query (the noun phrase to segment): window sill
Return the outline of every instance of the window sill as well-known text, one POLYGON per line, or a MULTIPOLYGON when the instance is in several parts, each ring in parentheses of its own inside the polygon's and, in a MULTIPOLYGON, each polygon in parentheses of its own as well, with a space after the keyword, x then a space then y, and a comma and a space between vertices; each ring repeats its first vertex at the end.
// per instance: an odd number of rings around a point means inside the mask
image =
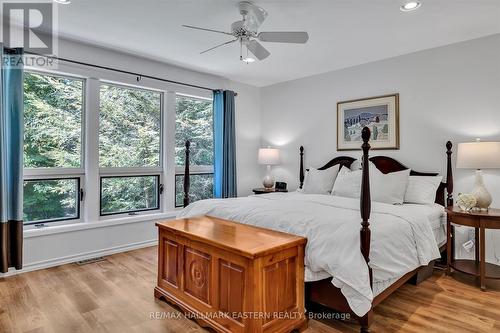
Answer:
POLYGON ((64 233, 90 229, 100 228, 113 226, 132 223, 138 223, 148 221, 154 221, 175 218, 177 214, 178 210, 172 210, 166 212, 143 215, 122 217, 97 221, 74 223, 70 223, 61 225, 47 226, 40 228, 29 229, 24 231, 24 239, 54 234, 64 233))

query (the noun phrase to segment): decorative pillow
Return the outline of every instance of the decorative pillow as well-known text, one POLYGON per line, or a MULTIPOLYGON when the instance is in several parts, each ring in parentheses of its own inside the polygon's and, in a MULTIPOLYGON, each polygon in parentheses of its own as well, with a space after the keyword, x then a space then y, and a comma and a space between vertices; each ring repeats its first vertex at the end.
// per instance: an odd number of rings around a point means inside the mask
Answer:
MULTIPOLYGON (((391 204, 401 204, 403 203, 408 181, 410 170, 406 170, 385 174, 380 171, 370 162, 370 190, 371 198, 373 201, 391 204)), ((338 175, 333 188, 332 195, 354 198, 360 198, 361 187, 362 170, 358 170, 352 171, 347 168, 342 168, 338 175)))
POLYGON ((337 177, 333 186, 332 195, 341 196, 341 197, 358 198, 360 197, 361 186, 361 182, 362 170, 358 170, 352 171, 348 168, 342 167, 337 177))
POLYGON ((331 191, 336 178, 339 171, 339 165, 337 165, 332 167, 325 170, 319 170, 314 168, 310 168, 306 173, 304 181, 303 189, 303 193, 310 194, 330 194, 331 191))
POLYGON ((391 204, 403 204, 405 195, 407 189, 409 176, 411 170, 409 169, 385 174, 380 171, 370 162, 370 187, 371 197, 373 201, 391 204))
POLYGON ((435 202, 436 192, 442 180, 442 176, 410 176, 407 188, 405 195, 404 202, 408 203, 423 204, 432 204, 435 202))

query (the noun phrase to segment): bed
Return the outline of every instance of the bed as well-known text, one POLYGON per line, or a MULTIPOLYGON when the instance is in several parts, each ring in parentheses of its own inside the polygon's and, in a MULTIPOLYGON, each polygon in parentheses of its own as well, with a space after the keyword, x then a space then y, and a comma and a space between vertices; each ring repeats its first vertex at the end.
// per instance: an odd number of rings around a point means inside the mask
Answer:
MULTIPOLYGON (((398 206, 375 202, 370 199, 369 161, 385 174, 409 169, 390 157, 380 156, 368 158, 370 130, 365 128, 362 135, 363 139, 362 177, 360 199, 330 195, 293 193, 277 193, 239 198, 202 200, 189 205, 189 177, 185 177, 185 208, 179 213, 179 217, 189 217, 199 215, 207 215, 307 237, 308 241, 305 257, 306 300, 308 309, 314 304, 319 304, 335 311, 349 313, 359 320, 362 332, 367 332, 372 320, 373 308, 400 286, 412 278, 419 282, 431 274, 436 259, 440 258, 446 242, 445 231, 446 218, 443 206, 453 204, 453 183, 451 169, 451 142, 447 142, 447 178, 438 186, 434 205, 416 205, 406 204, 398 206), (358 223, 361 211, 361 231, 358 223)), ((349 167, 356 159, 346 156, 337 156, 317 170, 325 170, 338 165, 349 167)), ((300 188, 304 182, 304 148, 300 147, 300 188)), ((437 174, 412 171, 411 176, 432 176, 437 174)), ((185 163, 186 174, 189 174, 189 163, 185 163)))

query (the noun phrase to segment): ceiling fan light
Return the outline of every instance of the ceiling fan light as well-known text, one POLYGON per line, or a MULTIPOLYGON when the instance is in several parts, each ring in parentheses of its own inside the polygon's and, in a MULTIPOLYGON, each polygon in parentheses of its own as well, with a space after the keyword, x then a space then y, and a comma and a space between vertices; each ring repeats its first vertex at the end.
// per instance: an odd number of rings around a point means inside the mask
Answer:
POLYGON ((417 1, 408 1, 400 7, 401 11, 406 12, 412 11, 416 10, 421 7, 421 2, 417 1))
POLYGON ((244 57, 246 58, 242 58, 241 61, 242 61, 248 64, 248 63, 252 63, 255 62, 255 59, 251 57, 244 57))

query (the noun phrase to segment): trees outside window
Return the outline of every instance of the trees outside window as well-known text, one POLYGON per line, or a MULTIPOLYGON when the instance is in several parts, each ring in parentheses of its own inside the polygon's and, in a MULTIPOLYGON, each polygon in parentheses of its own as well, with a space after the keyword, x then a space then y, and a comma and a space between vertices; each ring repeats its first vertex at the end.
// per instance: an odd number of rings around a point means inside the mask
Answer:
POLYGON ((24 163, 25 171, 24 194, 24 223, 38 223, 42 221, 49 221, 79 218, 80 204, 78 197, 80 190, 79 184, 83 174, 83 138, 82 134, 84 101, 84 87, 85 81, 81 79, 27 71, 24 78, 24 163))
POLYGON ((175 202, 177 207, 182 206, 183 200, 184 163, 185 157, 185 141, 189 139, 191 143, 190 152, 190 201, 193 202, 199 200, 213 197, 213 173, 214 155, 213 132, 213 109, 211 100, 181 95, 176 95, 176 128, 175 139, 176 143, 175 150, 176 174, 175 181, 175 202))
POLYGON ((99 139, 99 164, 101 172, 100 201, 100 215, 106 215, 160 209, 159 205, 161 162, 161 134, 162 92, 108 84, 102 84, 100 88, 99 139))
POLYGON ((214 159, 212 102, 210 98, 188 96, 168 91, 168 87, 160 84, 154 85, 155 89, 114 83, 101 80, 26 69, 24 83, 24 220, 26 224, 40 224, 62 220, 81 221, 83 216, 93 219, 105 219, 107 215, 161 212, 182 205, 185 142, 188 138, 191 142, 191 201, 213 197, 213 163, 214 159), (166 174, 175 174, 175 178, 167 179, 167 188, 174 193, 166 198, 162 196, 166 174), (175 120, 175 131, 164 134, 168 119, 175 120), (165 103, 165 96, 172 98, 171 103, 165 103), (166 160, 176 163, 167 167, 166 160), (163 156, 167 153, 174 156, 163 156))

